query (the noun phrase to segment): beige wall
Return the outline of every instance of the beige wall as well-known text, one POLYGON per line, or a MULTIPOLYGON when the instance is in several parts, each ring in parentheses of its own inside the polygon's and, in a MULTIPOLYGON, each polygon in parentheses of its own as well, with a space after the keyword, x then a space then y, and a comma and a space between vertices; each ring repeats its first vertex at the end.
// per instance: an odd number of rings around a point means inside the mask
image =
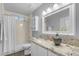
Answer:
POLYGON ((28 23, 29 27, 28 25, 29 31, 28 29, 29 37, 28 35, 30 42, 32 39, 32 18, 31 14, 28 18, 28 23))
POLYGON ((20 21, 16 23, 16 35, 17 43, 21 43, 20 44, 24 43, 28 43, 30 39, 29 40, 30 35, 29 31, 30 29, 28 23, 29 25, 28 21, 20 21))
POLYGON ((26 37, 25 39, 26 33, 25 29, 24 26, 25 28, 25 23, 22 21, 18 22, 16 24, 16 37, 17 43, 25 43, 26 41, 25 42, 26 37), (20 26, 20 24, 23 24, 23 26, 20 26))

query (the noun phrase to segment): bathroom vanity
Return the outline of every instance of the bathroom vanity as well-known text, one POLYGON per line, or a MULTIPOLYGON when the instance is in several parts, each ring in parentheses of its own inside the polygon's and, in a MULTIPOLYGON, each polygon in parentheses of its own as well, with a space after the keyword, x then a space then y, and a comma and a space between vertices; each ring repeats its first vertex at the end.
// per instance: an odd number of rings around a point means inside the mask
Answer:
POLYGON ((32 54, 30 55, 35 56, 79 56, 79 52, 78 54, 79 51, 79 47, 73 46, 67 44, 63 44, 63 43, 59 46, 55 46, 53 41, 42 39, 40 38, 36 39, 38 38, 33 38, 32 43, 31 52, 32 54))
MULTIPOLYGON (((58 8, 59 9, 53 10, 45 15, 43 16, 42 17, 42 34, 49 35, 49 34, 53 35, 58 33, 59 34, 64 36, 67 35, 67 37, 70 36, 74 36, 79 37, 79 22, 78 24, 79 20, 79 4, 68 4, 63 6, 58 8)), ((31 46, 32 53, 31 51, 33 57, 34 56, 79 56, 79 47, 68 45, 70 44, 63 44, 62 42, 60 46, 55 46, 53 41, 48 40, 44 39, 46 40, 42 39, 39 38, 41 37, 38 38, 33 38, 32 43, 32 48, 31 46)))

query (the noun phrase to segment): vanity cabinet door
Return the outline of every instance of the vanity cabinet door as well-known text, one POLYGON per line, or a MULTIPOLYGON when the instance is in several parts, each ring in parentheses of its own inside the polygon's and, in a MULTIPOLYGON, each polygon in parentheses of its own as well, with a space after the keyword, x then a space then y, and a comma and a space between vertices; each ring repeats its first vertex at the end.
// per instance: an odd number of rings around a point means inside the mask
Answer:
POLYGON ((44 48, 34 43, 32 43, 31 51, 31 55, 34 56, 47 56, 47 49, 44 48))
POLYGON ((47 49, 44 48, 38 45, 39 50, 38 48, 39 52, 38 50, 38 56, 47 56, 47 49))
POLYGON ((55 53, 48 50, 48 56, 57 56, 59 55, 55 53))
POLYGON ((32 47, 31 45, 31 55, 33 56, 37 56, 38 52, 38 49, 36 44, 32 43, 31 42, 32 47))

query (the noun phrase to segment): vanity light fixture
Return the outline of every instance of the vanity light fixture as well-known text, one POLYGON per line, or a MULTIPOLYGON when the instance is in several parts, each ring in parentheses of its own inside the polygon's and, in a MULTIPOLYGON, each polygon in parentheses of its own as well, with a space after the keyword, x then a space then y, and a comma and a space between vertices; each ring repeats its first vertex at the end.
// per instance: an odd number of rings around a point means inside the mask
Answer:
POLYGON ((47 10, 47 14, 48 13, 52 11, 51 8, 47 8, 46 12, 47 10))
POLYGON ((70 3, 61 3, 62 5, 66 5, 70 3))
POLYGON ((46 11, 43 11, 42 14, 43 16, 46 15, 46 11))
POLYGON ((58 9, 59 7, 59 5, 58 4, 54 4, 53 9, 58 9))

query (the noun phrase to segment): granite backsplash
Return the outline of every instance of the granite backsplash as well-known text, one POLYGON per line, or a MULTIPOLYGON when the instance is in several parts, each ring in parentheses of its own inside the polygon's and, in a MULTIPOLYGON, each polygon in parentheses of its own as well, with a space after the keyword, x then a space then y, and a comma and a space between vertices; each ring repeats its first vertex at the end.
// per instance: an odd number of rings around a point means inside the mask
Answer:
MULTIPOLYGON (((79 48, 79 37, 72 36, 66 35, 62 36, 61 35, 62 41, 63 43, 68 44, 75 46, 78 46, 79 48)), ((38 36, 39 35, 34 36, 34 37, 46 39, 49 39, 49 36, 54 37, 54 35, 49 35, 41 34, 38 36)), ((52 40, 53 40, 53 39, 52 38, 52 40)))

